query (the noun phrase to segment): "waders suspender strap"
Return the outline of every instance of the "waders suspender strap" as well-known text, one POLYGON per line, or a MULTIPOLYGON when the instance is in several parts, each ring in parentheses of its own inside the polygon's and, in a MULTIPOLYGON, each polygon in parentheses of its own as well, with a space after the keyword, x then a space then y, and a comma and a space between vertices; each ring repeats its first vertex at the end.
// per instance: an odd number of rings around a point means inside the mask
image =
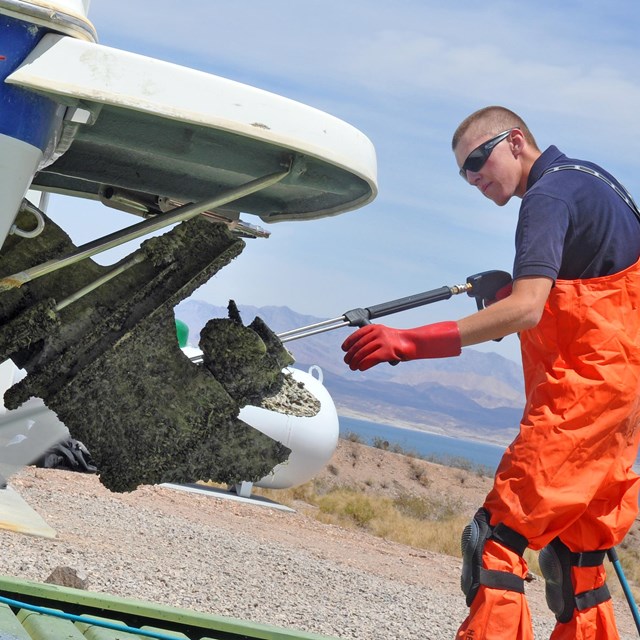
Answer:
POLYGON ((629 193, 624 187, 616 185, 608 178, 599 172, 591 168, 582 165, 572 164, 554 166, 543 172, 542 176, 562 170, 578 170, 598 178, 607 184, 620 196, 633 212, 640 222, 640 210, 629 193))

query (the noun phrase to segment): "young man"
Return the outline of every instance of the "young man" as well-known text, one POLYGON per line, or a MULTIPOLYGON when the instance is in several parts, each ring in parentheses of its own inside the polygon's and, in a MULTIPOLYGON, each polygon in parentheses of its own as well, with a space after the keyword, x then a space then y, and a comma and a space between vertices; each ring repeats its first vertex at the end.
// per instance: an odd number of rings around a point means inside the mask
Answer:
POLYGON ((462 178, 501 207, 515 195, 522 199, 518 220, 512 291, 502 291, 493 305, 456 322, 442 322, 403 331, 372 324, 359 329, 344 342, 345 360, 352 370, 364 370, 385 361, 457 356, 463 347, 518 332, 520 336, 527 401, 518 435, 505 452, 485 502, 463 534, 463 589, 471 612, 458 631, 459 640, 532 639, 531 619, 523 590, 527 567, 522 555, 526 547, 541 551, 540 562, 546 581, 547 601, 558 621, 552 639, 618 639, 603 563, 606 550, 620 543, 637 516, 640 479, 632 470, 637 454, 639 435, 640 331, 640 223, 629 195, 612 176, 592 163, 569 159, 553 146, 541 152, 522 118, 503 107, 487 107, 466 118, 454 133, 452 146, 462 178))

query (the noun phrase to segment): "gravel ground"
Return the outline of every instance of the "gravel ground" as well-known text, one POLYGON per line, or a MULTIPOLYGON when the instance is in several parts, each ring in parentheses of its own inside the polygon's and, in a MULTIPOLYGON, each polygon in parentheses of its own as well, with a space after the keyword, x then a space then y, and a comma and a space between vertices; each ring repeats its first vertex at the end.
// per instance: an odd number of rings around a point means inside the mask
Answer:
MULTIPOLYGON (((44 582, 56 567, 69 567, 87 576, 88 589, 341 638, 369 640, 416 639, 450 640, 467 611, 459 587, 460 560, 382 540, 361 532, 323 524, 306 515, 148 485, 128 494, 109 493, 94 476, 61 471, 26 468, 9 483, 57 530, 57 539, 47 540, 1 530, 0 539, 4 552, 0 561, 0 573, 44 582)), ((543 584, 537 580, 526 587, 535 617, 536 638, 549 637, 554 619, 544 605, 543 584)), ((619 607, 624 639, 636 637, 624 609, 619 607)))

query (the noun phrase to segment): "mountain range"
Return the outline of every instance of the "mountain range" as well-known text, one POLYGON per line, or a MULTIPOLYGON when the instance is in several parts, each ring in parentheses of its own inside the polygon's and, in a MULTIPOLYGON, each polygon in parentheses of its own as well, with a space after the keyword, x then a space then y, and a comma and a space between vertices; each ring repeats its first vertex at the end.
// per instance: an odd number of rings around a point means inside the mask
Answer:
MULTIPOLYGON (((479 439, 504 444, 510 442, 517 433, 524 402, 522 372, 516 363, 497 354, 464 348, 461 357, 433 360, 424 360, 401 363, 397 366, 379 365, 365 372, 353 372, 345 365, 340 345, 354 328, 346 327, 285 343, 296 362, 295 367, 306 370, 314 365, 322 369, 323 383, 333 398, 339 415, 392 425, 416 428, 451 436, 479 439)), ((244 324, 249 324, 257 315, 276 333, 316 323, 326 319, 301 314, 282 306, 259 307, 238 305, 244 324)), ((210 318, 227 317, 227 309, 196 299, 188 299, 176 307, 176 317, 189 325, 189 345, 197 347, 201 329, 210 318)))

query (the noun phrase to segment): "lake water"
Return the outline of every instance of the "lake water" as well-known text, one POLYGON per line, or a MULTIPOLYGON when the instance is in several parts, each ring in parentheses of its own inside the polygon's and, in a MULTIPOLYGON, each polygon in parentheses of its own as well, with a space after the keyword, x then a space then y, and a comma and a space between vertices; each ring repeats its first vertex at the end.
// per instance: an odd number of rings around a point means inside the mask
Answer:
MULTIPOLYGON (((452 461, 467 460, 474 466, 486 467, 494 472, 497 467, 506 447, 487 443, 444 436, 416 430, 375 423, 357 419, 339 416, 340 436, 343 437, 350 433, 358 435, 365 443, 370 445, 377 439, 388 442, 390 446, 397 445, 404 451, 416 453, 424 457, 432 456, 446 464, 452 461)), ((640 474, 640 455, 633 469, 640 474)))
POLYGON ((413 429, 401 428, 347 417, 339 416, 341 438, 350 433, 358 435, 365 443, 370 445, 377 439, 388 442, 390 446, 397 445, 404 451, 416 453, 424 457, 432 456, 445 463, 456 460, 464 459, 469 461, 472 465, 486 467, 492 471, 496 469, 505 447, 481 442, 444 436, 413 429))

